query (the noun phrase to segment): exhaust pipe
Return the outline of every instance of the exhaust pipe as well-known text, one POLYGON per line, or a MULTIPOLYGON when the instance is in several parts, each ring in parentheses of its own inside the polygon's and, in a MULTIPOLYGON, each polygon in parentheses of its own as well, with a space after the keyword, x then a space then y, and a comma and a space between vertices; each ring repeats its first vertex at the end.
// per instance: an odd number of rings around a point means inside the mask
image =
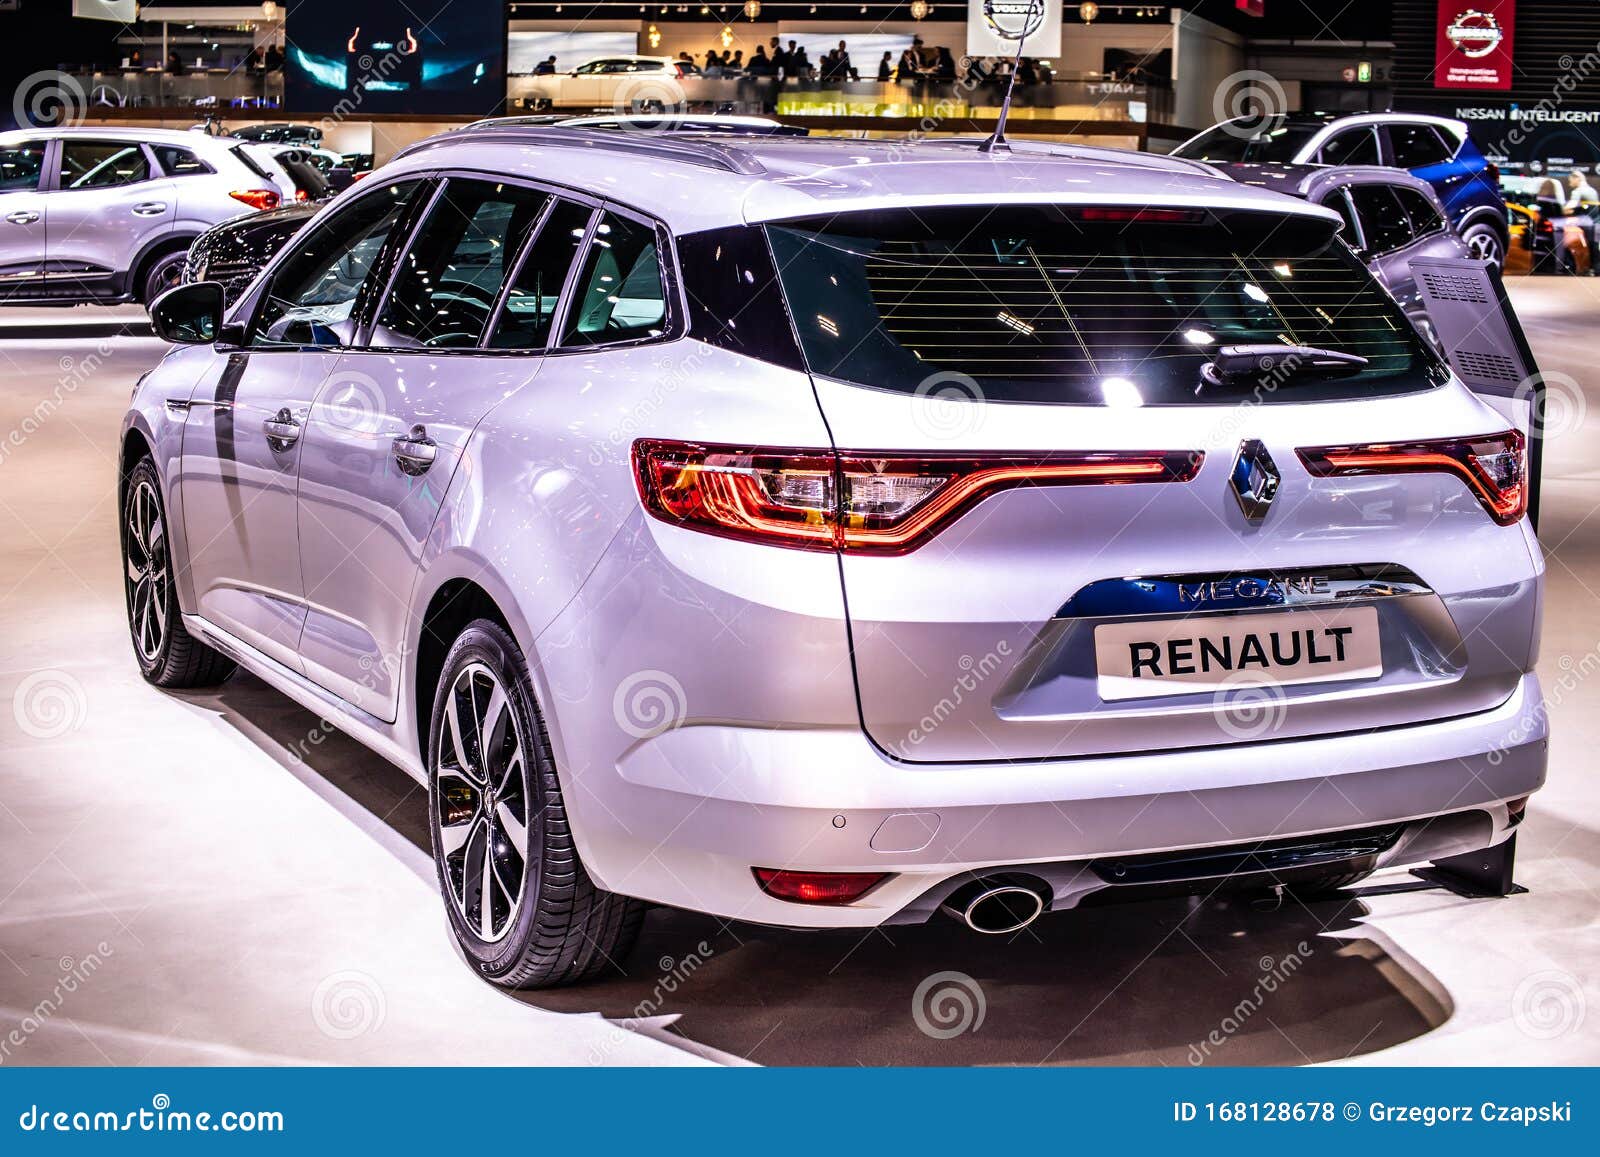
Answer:
POLYGON ((1018 932, 1032 924, 1045 910, 1046 900, 1039 890, 1024 885, 997 881, 981 881, 957 891, 943 903, 942 909, 974 931, 989 935, 1000 935, 1018 932))

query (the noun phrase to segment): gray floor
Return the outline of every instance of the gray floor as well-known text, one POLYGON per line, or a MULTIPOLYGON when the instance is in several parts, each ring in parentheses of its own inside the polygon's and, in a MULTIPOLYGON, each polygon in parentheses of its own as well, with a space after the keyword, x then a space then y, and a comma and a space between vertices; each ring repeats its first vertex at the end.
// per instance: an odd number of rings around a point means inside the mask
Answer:
POLYGON ((672 912, 652 913, 628 980, 515 1000, 475 980, 451 949, 426 852, 423 797, 398 770, 336 735, 320 742, 316 720, 247 677, 205 696, 160 694, 140 684, 124 630, 114 525, 114 433, 134 378, 160 354, 152 340, 60 340, 43 349, 0 338, 0 831, 0 1064, 285 1062, 642 1064, 1129 1063, 1600 1063, 1600 845, 1600 788, 1591 754, 1600 746, 1600 691, 1586 682, 1600 657, 1600 370, 1595 365, 1600 282, 1547 279, 1520 283, 1514 292, 1545 369, 1563 372, 1545 486, 1550 581, 1543 663, 1554 733, 1549 787, 1534 799, 1522 836, 1519 878, 1531 891, 1510 900, 1463 901, 1392 874, 1348 900, 1271 912, 1245 902, 1164 901, 1052 917, 1010 945, 981 940, 947 923, 861 935, 760 930, 672 912))

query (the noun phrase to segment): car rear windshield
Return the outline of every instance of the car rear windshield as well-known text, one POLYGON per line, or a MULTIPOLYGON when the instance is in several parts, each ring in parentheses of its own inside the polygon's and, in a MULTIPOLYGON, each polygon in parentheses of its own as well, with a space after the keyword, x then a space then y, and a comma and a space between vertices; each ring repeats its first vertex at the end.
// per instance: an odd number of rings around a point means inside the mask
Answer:
POLYGON ((988 401, 1077 404, 1159 404, 1236 403, 1241 392, 1273 403, 1412 392, 1439 384, 1443 372, 1392 298, 1380 290, 1369 272, 1335 236, 1332 222, 1278 214, 1181 212, 1173 222, 1103 220, 1117 212, 1050 205, 972 209, 895 209, 768 225, 773 257, 808 367, 813 373, 859 385, 910 393, 934 391, 956 375, 988 401), (1240 345, 1307 346, 1361 356, 1367 364, 1336 375, 1297 371, 1265 379, 1206 383, 1201 373, 1220 348, 1240 345))
POLYGON ((1239 162, 1262 162, 1293 163, 1304 147, 1324 126, 1319 123, 1291 123, 1278 118, 1270 118, 1264 121, 1225 122, 1179 147, 1173 154, 1189 159, 1218 163, 1239 162))

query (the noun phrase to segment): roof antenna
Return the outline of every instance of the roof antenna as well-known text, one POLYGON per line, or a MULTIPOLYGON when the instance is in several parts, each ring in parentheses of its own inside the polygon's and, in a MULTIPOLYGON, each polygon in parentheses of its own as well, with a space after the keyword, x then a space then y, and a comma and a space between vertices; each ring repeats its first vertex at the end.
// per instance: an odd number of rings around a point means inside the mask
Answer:
POLYGON ((983 10, 986 21, 994 35, 1005 40, 1016 40, 1018 47, 994 131, 979 147, 982 152, 1010 151, 1011 147, 1005 136, 1005 128, 1020 67, 1026 38, 1037 30, 1043 21, 1045 0, 983 0, 983 10))

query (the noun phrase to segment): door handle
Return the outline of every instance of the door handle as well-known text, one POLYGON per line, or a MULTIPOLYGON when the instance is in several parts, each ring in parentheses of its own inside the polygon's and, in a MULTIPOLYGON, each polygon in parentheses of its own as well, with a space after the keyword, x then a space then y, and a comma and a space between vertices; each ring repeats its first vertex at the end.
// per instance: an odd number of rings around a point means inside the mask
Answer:
POLYGON ((409 476, 420 476, 432 466, 436 458, 436 442, 427 436, 425 426, 418 424, 413 426, 408 434, 396 437, 391 446, 400 471, 409 476))
POLYGON ((283 453, 290 449, 301 435, 301 425, 293 416, 287 407, 280 408, 275 417, 263 421, 263 426, 268 443, 275 452, 283 453))
POLYGON ((6 215, 5 220, 10 223, 22 225, 34 223, 39 220, 40 216, 39 212, 28 210, 19 210, 6 215))
POLYGON ((133 207, 132 211, 134 215, 149 217, 150 216, 157 216, 165 212, 167 208, 166 202, 144 202, 133 207))

